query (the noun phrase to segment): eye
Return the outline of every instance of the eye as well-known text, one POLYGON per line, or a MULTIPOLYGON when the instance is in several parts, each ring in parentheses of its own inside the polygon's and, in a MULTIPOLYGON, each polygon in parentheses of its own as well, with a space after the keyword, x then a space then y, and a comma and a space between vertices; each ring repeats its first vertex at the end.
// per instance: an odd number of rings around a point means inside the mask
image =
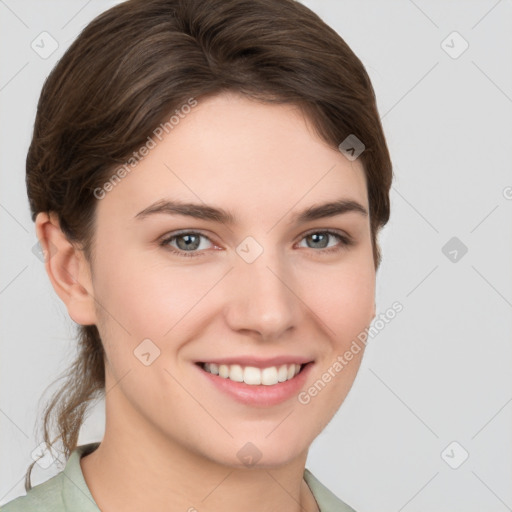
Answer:
MULTIPOLYGON (((198 232, 192 231, 184 231, 179 233, 174 233, 160 241, 161 246, 180 256, 188 257, 203 256, 205 251, 208 247, 201 247, 201 238, 212 243, 208 237, 198 232)), ((353 239, 347 235, 344 235, 335 231, 329 230, 322 231, 316 230, 305 234, 301 240, 305 240, 313 245, 308 248, 320 250, 314 251, 323 254, 341 251, 345 248, 354 244, 353 239), (333 246, 329 246, 328 242, 331 237, 336 239, 340 242, 333 246)))
POLYGON ((172 252, 181 256, 190 257, 203 255, 202 253, 195 250, 201 248, 201 239, 212 241, 207 237, 201 233, 190 231, 186 231, 179 233, 175 233, 161 241, 160 245, 167 248, 172 252), (177 248, 169 245, 176 240, 177 248))
POLYGON ((323 231, 312 231, 304 235, 303 240, 310 241, 312 245, 308 248, 321 249, 321 251, 317 251, 315 252, 328 253, 337 252, 345 248, 354 244, 353 239, 346 235, 330 230, 323 231), (327 245, 330 238, 335 238, 339 240, 338 244, 331 246, 327 245))

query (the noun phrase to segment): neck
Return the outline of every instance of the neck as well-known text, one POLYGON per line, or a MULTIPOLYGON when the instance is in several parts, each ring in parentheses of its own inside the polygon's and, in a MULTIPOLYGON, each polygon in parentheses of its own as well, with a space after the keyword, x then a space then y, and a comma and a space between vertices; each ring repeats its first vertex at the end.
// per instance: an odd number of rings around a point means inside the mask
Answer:
POLYGON ((93 452, 83 457, 80 461, 85 480, 99 508, 104 512, 119 510, 126 512, 145 510, 159 511, 178 510, 190 512, 202 511, 235 510, 242 512, 254 512, 256 504, 259 511, 282 510, 298 512, 318 512, 318 507, 310 490, 303 478, 303 466, 297 461, 285 467, 270 469, 245 468, 241 469, 218 465, 211 461, 203 460, 201 464, 195 464, 195 457, 190 454, 186 456, 171 447, 163 449, 155 444, 151 449, 132 442, 121 444, 119 437, 114 444, 111 439, 104 438, 99 447, 93 452))
POLYGON ((154 512, 177 510, 187 512, 229 510, 244 512, 284 510, 291 512, 319 512, 318 506, 303 476, 307 455, 307 450, 284 465, 268 467, 243 467, 222 464, 189 447, 170 439, 156 428, 149 432, 148 427, 132 409, 130 418, 127 411, 112 410, 107 399, 105 436, 96 451, 82 457, 80 462, 84 478, 98 507, 104 512, 150 510, 154 512))

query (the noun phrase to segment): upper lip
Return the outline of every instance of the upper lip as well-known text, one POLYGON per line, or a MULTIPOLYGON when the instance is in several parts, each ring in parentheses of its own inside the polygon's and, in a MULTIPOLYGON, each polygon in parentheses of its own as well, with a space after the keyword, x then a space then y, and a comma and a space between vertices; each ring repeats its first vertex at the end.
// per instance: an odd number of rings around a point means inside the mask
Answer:
POLYGON ((236 356, 221 358, 215 358, 201 361, 197 361, 197 363, 205 363, 224 364, 229 365, 238 364, 242 366, 250 366, 260 368, 264 368, 272 366, 279 366, 285 364, 297 364, 302 365, 313 361, 311 358, 300 356, 283 355, 265 359, 252 356, 236 356))

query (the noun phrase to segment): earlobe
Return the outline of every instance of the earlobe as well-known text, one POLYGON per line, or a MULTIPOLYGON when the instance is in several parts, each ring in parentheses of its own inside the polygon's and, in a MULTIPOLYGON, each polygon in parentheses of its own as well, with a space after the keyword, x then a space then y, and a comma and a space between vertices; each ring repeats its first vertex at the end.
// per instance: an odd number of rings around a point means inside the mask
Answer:
POLYGON ((69 242, 65 234, 61 231, 58 216, 53 212, 40 212, 35 219, 36 234, 45 256, 45 268, 53 287, 60 298, 64 303, 72 320, 81 325, 91 325, 96 324, 96 318, 90 269, 83 253, 69 242))

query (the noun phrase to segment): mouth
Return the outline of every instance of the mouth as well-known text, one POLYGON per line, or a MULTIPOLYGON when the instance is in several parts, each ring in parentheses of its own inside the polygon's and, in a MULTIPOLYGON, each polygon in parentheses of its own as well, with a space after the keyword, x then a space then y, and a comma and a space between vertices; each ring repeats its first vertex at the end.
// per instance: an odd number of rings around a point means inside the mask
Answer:
POLYGON ((199 374, 203 376, 205 385, 215 390, 239 403, 252 407, 266 408, 278 405, 297 398, 298 394, 307 384, 315 362, 302 358, 302 360, 294 358, 296 362, 289 362, 291 358, 261 361, 252 358, 242 364, 237 363, 232 359, 223 363, 221 360, 206 362, 195 362, 194 366, 198 369, 199 374), (275 366, 269 366, 270 362, 279 364, 275 366))
POLYGON ((272 386, 292 380, 308 366, 312 364, 313 360, 303 364, 295 363, 290 363, 271 366, 259 367, 248 365, 236 364, 223 364, 208 362, 195 362, 204 372, 214 375, 220 378, 252 386, 272 386))

